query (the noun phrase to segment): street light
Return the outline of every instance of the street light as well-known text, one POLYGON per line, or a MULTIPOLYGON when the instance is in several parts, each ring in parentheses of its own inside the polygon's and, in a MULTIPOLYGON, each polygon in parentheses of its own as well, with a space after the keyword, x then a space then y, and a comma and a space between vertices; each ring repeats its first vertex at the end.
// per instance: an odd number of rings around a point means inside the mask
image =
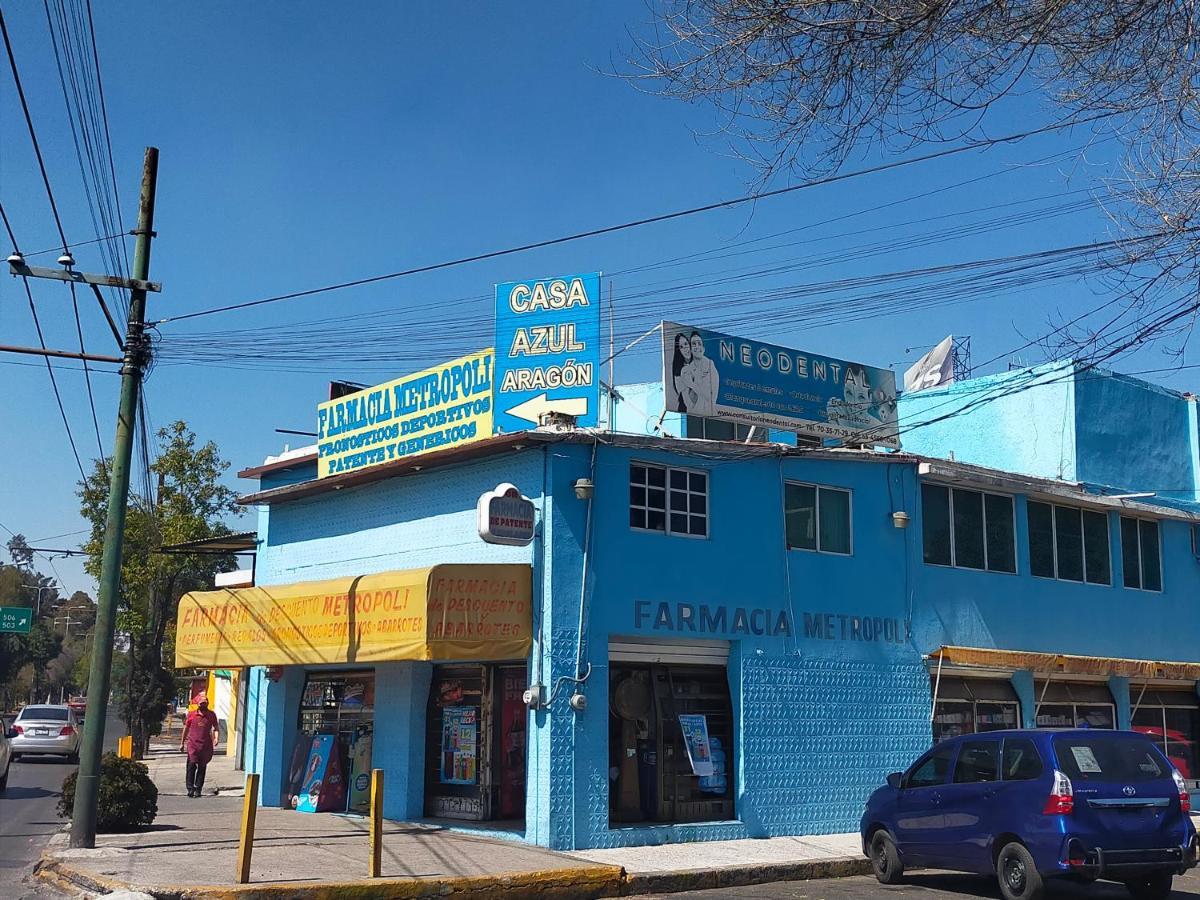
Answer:
POLYGON ((40 618, 40 605, 43 592, 49 590, 58 590, 58 586, 54 584, 42 586, 25 585, 23 584, 19 586, 31 590, 36 590, 38 593, 37 599, 36 616, 40 618))

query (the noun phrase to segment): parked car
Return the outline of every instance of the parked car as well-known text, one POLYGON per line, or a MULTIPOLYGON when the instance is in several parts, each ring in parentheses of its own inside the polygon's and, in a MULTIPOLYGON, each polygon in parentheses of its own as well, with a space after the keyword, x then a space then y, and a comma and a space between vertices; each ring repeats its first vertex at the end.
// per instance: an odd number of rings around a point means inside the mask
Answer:
POLYGON ((74 712, 68 705, 33 705, 22 708, 12 727, 11 747, 14 761, 26 755, 65 755, 72 762, 77 762, 81 738, 79 724, 74 712))
POLYGON ((0 792, 6 791, 12 759, 12 752, 10 738, 15 733, 11 729, 8 717, 0 717, 0 792))
POLYGON ((1005 900, 1035 900, 1043 896, 1045 881, 1063 877, 1087 882, 1102 879, 1124 882, 1136 900, 1158 900, 1170 894, 1173 876, 1197 865, 1197 834, 1190 818, 1190 799, 1181 776, 1150 738, 1133 732, 1084 729, 1036 730, 966 734, 937 744, 903 773, 892 773, 868 801, 861 823, 862 846, 880 883, 893 884, 902 880, 905 867, 933 867, 997 876, 1005 900))

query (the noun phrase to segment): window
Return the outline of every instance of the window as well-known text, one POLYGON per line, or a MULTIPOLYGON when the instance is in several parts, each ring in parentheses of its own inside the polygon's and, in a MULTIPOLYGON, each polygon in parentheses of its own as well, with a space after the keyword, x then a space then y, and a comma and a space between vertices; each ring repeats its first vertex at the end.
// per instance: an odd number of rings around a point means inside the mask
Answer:
POLYGON ((787 546, 791 548, 849 555, 851 551, 851 530, 850 491, 789 482, 785 484, 785 510, 787 546))
POLYGON ((1134 707, 1132 711, 1132 730, 1150 736, 1186 780, 1200 778, 1200 769, 1197 748, 1200 737, 1200 698, 1191 690, 1161 690, 1139 685, 1130 685, 1130 695, 1134 707))
POLYGON ((1058 736, 1053 739, 1055 754, 1064 773, 1077 785, 1088 780, 1107 781, 1125 784, 1155 780, 1165 776, 1164 766, 1153 748, 1144 738, 1123 733, 1079 737, 1058 736))
POLYGON ((730 820, 735 817, 736 778, 737 768, 734 720, 726 667, 655 663, 612 662, 609 669, 608 754, 610 778, 608 791, 610 828, 644 822, 677 823, 730 820), (704 727, 691 733, 691 742, 683 730, 681 716, 704 727), (703 763, 707 763, 702 775, 695 770, 703 763), (706 749, 698 737, 707 734, 706 749))
POLYGON ((1004 741, 1002 761, 1002 776, 1005 781, 1031 780, 1039 778, 1043 772, 1043 765, 1033 741, 1027 738, 1009 738, 1004 741))
POLYGON ((630 467, 630 523, 633 528, 644 530, 663 531, 668 534, 701 537, 708 537, 708 476, 705 472, 632 463, 630 467))
POLYGON ((768 429, 763 426, 753 427, 749 425, 713 418, 691 415, 685 415, 685 436, 689 438, 719 441, 731 441, 759 443, 767 443, 769 438, 768 429))
POLYGON ((1035 576, 1102 585, 1111 585, 1108 516, 1104 513, 1029 500, 1027 504, 1031 572, 1035 576))
POLYGON ((1121 517, 1120 521, 1125 587, 1150 591, 1162 591, 1159 527, 1158 522, 1127 517, 1121 517))
POLYGON ((961 746, 954 772, 954 783, 970 783, 993 782, 998 780, 998 771, 1000 742, 996 740, 965 741, 961 746))
POLYGON ((1035 715, 1036 726, 1040 728, 1088 728, 1115 729, 1115 709, 1109 689, 1105 684, 1051 680, 1048 684, 1040 681, 1035 684, 1035 695, 1038 699, 1035 715))
POLYGON ((904 786, 908 788, 920 788, 945 784, 954 755, 954 746, 949 746, 938 749, 917 764, 906 780, 904 786))
POLYGON ((936 689, 936 700, 932 725, 934 743, 961 735, 1008 729, 1019 728, 1019 703, 1010 682, 1000 680, 943 676, 938 682, 935 676, 931 676, 931 691, 936 689))
POLYGON ((929 484, 922 484, 922 513, 925 563, 1010 573, 1016 573, 1013 504, 1012 497, 929 484))

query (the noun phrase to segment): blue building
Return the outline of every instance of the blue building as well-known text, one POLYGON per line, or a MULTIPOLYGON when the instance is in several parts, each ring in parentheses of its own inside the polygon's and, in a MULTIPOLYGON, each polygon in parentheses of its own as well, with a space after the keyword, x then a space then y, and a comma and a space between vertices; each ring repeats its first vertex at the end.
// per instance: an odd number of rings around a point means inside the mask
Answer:
MULTIPOLYGON (((535 429, 317 480, 315 452, 292 453, 241 473, 259 484, 243 501, 259 509, 257 591, 290 596, 342 591, 352 602, 311 606, 333 632, 357 611, 355 583, 427 584, 427 618, 435 619, 438 566, 482 573, 528 569, 528 642, 478 641, 456 658, 451 644, 428 639, 418 657, 394 658, 365 644, 345 657, 314 664, 287 639, 257 657, 235 617, 210 626, 246 668, 244 764, 262 775, 262 804, 285 804, 296 791, 295 757, 311 732, 340 733, 350 754, 355 736, 372 735, 371 766, 386 770, 385 816, 448 821, 559 849, 846 831, 854 828, 869 791, 939 738, 968 731, 1061 725, 1136 728, 1154 735, 1188 778, 1198 778, 1200 553, 1197 542, 1195 401, 1128 379, 1077 376, 1022 395, 1020 409, 998 402, 914 431, 901 453, 799 446, 655 411, 654 386, 621 387, 612 431, 535 429), (529 546, 498 546, 479 539, 478 497, 507 482, 534 502, 538 532, 529 546)), ((969 383, 905 399, 901 421, 935 418, 937 405, 995 385, 969 383)), ((180 619, 184 647, 195 628, 180 619)), ((201 609, 214 595, 192 595, 201 609)))

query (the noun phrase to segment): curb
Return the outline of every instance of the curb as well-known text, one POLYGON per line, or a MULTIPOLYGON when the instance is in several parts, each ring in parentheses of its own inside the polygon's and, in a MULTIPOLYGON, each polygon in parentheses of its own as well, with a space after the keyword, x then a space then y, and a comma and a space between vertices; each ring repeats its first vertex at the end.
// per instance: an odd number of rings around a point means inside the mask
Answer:
POLYGON ((710 869, 695 869, 658 872, 625 874, 622 880, 622 895, 627 896, 718 889, 757 884, 851 877, 871 873, 871 864, 868 858, 842 857, 829 859, 759 865, 743 865, 710 869))
POLYGON ((47 853, 34 869, 37 879, 100 894, 121 890, 141 890, 160 900, 374 900, 422 900, 451 897, 461 900, 501 900, 515 896, 557 900, 584 900, 718 889, 758 884, 849 877, 871 872, 869 859, 848 857, 798 862, 630 874, 622 867, 597 865, 568 869, 492 875, 425 879, 401 878, 319 883, 301 886, 277 884, 219 885, 133 885, 89 873, 47 853))
POLYGON ((541 900, 591 900, 621 895, 625 870, 614 866, 592 866, 563 870, 537 871, 495 875, 425 879, 376 879, 345 882, 324 882, 301 886, 288 884, 206 885, 132 885, 81 871, 61 859, 43 858, 34 872, 40 880, 97 893, 127 890, 146 892, 159 900, 428 900, 451 897, 461 900, 505 900, 514 896, 537 898, 541 900))

